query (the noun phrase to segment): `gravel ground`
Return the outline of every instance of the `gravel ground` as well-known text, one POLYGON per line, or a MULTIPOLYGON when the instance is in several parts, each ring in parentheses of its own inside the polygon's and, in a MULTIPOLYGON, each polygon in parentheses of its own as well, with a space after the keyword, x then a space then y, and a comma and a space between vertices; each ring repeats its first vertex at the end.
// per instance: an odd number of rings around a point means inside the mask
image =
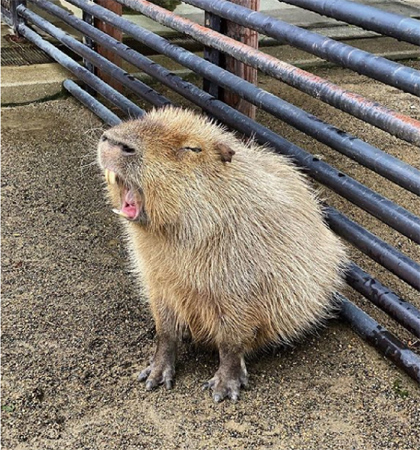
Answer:
MULTIPOLYGON (((2 387, 3 449, 29 450, 54 449, 260 449, 416 449, 420 440, 420 391, 417 385, 369 346, 338 320, 330 322, 327 328, 293 348, 276 350, 249 360, 250 389, 244 392, 239 403, 214 404, 208 393, 201 391, 201 383, 211 377, 217 366, 217 356, 187 344, 181 349, 175 390, 168 392, 161 390, 147 394, 135 375, 153 353, 154 327, 147 305, 141 298, 129 273, 117 222, 103 199, 101 177, 94 164, 95 146, 102 124, 74 100, 65 99, 2 110, 2 195, 3 199, 2 256, 2 357, 2 387)), ((419 167, 418 150, 371 127, 314 101, 292 89, 262 77, 261 84, 291 101, 419 167)), ((419 200, 319 144, 314 144, 304 135, 261 113, 259 118, 272 128, 413 211, 419 211, 419 200)), ((324 69, 316 73, 420 119, 420 104, 414 97, 342 70, 324 69)), ((321 193, 330 202, 415 259, 420 260, 418 247, 324 188, 321 193)), ((353 258, 390 287, 420 307, 420 301, 416 292, 357 252, 352 250, 353 258)), ((345 293, 415 349, 414 338, 350 290, 345 293)))

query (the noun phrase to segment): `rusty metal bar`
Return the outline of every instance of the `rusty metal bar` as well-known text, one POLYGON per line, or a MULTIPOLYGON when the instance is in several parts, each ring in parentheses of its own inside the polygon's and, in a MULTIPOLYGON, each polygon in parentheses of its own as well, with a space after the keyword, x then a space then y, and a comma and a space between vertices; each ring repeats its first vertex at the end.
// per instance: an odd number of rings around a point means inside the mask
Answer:
POLYGON ((369 30, 417 45, 420 45, 420 21, 394 13, 382 10, 371 6, 344 0, 279 0, 280 2, 290 4, 296 6, 351 24, 358 26, 366 30, 369 30))
MULTIPOLYGON (((214 115, 233 128, 238 130, 248 136, 255 136, 257 140, 263 143, 269 142, 277 151, 290 156, 301 166, 306 168, 311 176, 368 212, 416 242, 420 243, 420 219, 408 211, 380 195, 348 176, 314 157, 299 147, 282 138, 275 133, 248 118, 221 102, 216 102, 213 97, 189 83, 182 86, 178 80, 171 87, 185 97, 211 114, 216 111, 214 115)), ((112 21, 114 26, 118 27, 130 35, 152 47, 162 44, 162 49, 171 46, 166 40, 98 6, 78 0, 70 0, 71 3, 106 21, 112 21)), ((168 85, 168 77, 175 76, 168 71, 166 76, 161 76, 162 72, 150 70, 150 65, 157 66, 153 62, 135 52, 122 51, 123 46, 114 44, 114 51, 119 52, 121 56, 149 74, 153 72, 153 76, 163 83, 168 85)), ((112 42, 108 36, 104 41, 112 42)))
POLYGON ((135 78, 107 59, 72 37, 43 18, 23 6, 19 6, 18 11, 20 16, 24 18, 52 36, 78 54, 94 64, 95 66, 111 76, 115 80, 135 93, 141 98, 159 107, 169 104, 170 101, 150 87, 135 78))
MULTIPOLYGON (((255 86, 185 50, 168 43, 162 38, 159 46, 154 45, 156 49, 165 53, 178 62, 190 68, 203 76, 204 80, 211 80, 213 86, 218 85, 231 90, 251 102, 298 129, 342 153, 417 195, 420 195, 420 171, 407 164, 347 133, 322 121, 316 117, 281 99, 255 86)), ((91 28, 81 27, 78 19, 71 16, 62 9, 44 0, 32 0, 35 4, 65 21, 83 33, 87 34, 91 33, 91 28)), ((217 98, 218 90, 212 90, 211 94, 217 98)), ((152 47, 153 43, 149 39, 146 43, 152 47)))
POLYGON ((420 384, 420 356, 413 352, 386 329, 382 326, 366 313, 359 308, 342 295, 336 293, 336 298, 341 306, 340 314, 363 339, 379 350, 382 354, 407 373, 411 377, 420 384))
MULTIPOLYGON (((221 0, 185 0, 185 2, 213 13, 244 26, 252 28, 261 33, 287 43, 326 60, 350 69, 356 72, 393 86, 420 97, 420 72, 395 62, 371 54, 346 44, 295 26, 261 13, 256 13, 250 9, 221 0)), ((124 4, 143 4, 144 0, 117 0, 124 4)))
MULTIPOLYGON (((251 66, 256 67, 268 74, 320 100, 346 112, 385 131, 409 142, 420 146, 420 121, 396 112, 354 93, 347 91, 328 81, 263 53, 207 28, 201 26, 144 0, 117 0, 125 5, 134 9, 164 25, 182 32, 205 44, 226 53, 251 66)), ((228 2, 217 2, 224 4, 226 8, 237 7, 249 12, 251 11, 228 2)), ((71 0, 70 3, 76 4, 82 8, 80 0, 71 0)), ((253 11, 250 17, 261 14, 253 11)), ((420 72, 414 70, 418 75, 418 79, 420 84, 420 72)), ((214 2, 204 1, 212 11, 209 5, 214 2)), ((223 17, 233 18, 228 14, 224 14, 223 17)), ((224 10, 221 6, 217 11, 224 10)), ((415 86, 414 81, 409 86, 415 86)), ((245 25, 244 21, 238 23, 245 25)))
POLYGON ((50 56, 103 96, 123 111, 128 117, 139 117, 143 115, 144 111, 117 91, 116 91, 82 66, 58 49, 53 45, 45 40, 39 35, 33 31, 22 22, 17 29, 18 33, 36 45, 44 51, 50 56))
POLYGON ((414 306, 400 297, 371 276, 354 263, 350 263, 346 271, 346 280, 348 284, 371 301, 374 304, 381 309, 416 336, 420 338, 420 311, 414 306))
POLYGON ((63 82, 64 88, 69 92, 84 105, 88 108, 106 123, 111 126, 121 123, 121 119, 91 95, 76 84, 76 83, 69 79, 68 79, 63 82))

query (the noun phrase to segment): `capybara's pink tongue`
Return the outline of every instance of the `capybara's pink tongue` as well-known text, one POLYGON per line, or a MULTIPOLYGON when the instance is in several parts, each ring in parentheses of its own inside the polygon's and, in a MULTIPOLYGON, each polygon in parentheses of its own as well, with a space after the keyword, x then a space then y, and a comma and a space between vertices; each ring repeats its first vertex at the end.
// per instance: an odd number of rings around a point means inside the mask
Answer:
POLYGON ((123 199, 122 205, 121 212, 125 214, 128 219, 132 219, 132 220, 136 219, 139 214, 140 210, 140 205, 138 205, 135 199, 131 190, 127 190, 123 199))

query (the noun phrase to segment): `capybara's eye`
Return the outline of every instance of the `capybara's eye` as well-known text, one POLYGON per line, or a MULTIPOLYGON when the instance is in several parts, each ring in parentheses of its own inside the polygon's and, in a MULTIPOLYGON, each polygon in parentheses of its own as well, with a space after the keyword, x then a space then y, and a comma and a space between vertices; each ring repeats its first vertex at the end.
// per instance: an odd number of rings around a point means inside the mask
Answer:
POLYGON ((135 149, 127 145, 123 144, 121 144, 121 148, 123 153, 126 154, 133 154, 135 153, 135 149))
POLYGON ((189 150, 195 152, 195 153, 199 153, 203 150, 201 148, 197 147, 184 147, 185 150, 189 150))

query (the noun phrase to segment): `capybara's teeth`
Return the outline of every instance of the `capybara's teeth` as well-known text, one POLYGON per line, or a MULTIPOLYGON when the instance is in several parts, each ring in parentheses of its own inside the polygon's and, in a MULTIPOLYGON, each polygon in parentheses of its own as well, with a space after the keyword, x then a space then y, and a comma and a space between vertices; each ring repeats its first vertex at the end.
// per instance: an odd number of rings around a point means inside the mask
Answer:
POLYGON ((125 218, 128 218, 129 216, 120 210, 114 208, 114 209, 111 210, 116 214, 125 218))
POLYGON ((108 169, 104 169, 104 173, 105 179, 107 183, 112 185, 116 183, 116 176, 115 172, 112 171, 108 169))
POLYGON ((116 176, 115 172, 111 171, 107 171, 109 172, 108 175, 108 180, 109 184, 114 185, 116 182, 116 176))

